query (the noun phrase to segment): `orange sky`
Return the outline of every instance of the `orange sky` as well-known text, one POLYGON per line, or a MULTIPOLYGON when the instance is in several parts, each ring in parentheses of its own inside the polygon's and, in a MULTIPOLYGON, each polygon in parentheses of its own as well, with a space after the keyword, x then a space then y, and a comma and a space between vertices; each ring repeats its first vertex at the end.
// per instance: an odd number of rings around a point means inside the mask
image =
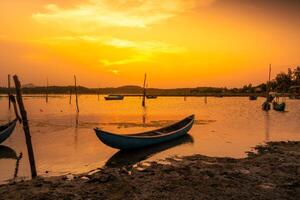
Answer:
POLYGON ((235 87, 250 83, 260 83, 266 80, 268 69, 268 64, 273 63, 273 73, 284 71, 289 67, 300 65, 299 47, 300 41, 300 12, 300 2, 292 0, 165 0, 67 0, 63 1, 55 0, 13 0, 1 0, 0 8, 0 86, 6 85, 7 74, 18 74, 24 83, 32 83, 36 85, 44 85, 48 76, 51 85, 62 85, 73 84, 73 74, 77 75, 80 84, 91 87, 101 86, 142 85, 143 75, 147 71, 149 79, 149 87, 159 87, 170 88, 177 87, 220 86, 235 87))

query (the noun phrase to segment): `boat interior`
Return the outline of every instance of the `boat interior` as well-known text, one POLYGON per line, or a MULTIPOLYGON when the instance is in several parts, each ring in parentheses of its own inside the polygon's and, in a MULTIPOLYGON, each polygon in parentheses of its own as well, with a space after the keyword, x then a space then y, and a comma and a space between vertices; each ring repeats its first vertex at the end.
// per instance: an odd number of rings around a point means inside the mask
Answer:
POLYGON ((147 132, 134 134, 126 134, 126 136, 154 136, 161 135, 169 133, 173 131, 175 131, 185 126, 190 123, 193 118, 193 116, 189 116, 191 117, 188 117, 179 122, 164 128, 147 132))

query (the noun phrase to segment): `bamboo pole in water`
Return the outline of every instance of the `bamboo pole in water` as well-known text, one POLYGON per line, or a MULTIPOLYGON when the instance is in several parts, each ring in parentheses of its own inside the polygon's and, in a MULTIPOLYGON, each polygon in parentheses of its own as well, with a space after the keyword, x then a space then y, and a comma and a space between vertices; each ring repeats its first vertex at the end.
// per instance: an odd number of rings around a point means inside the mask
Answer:
POLYGON ((76 75, 74 75, 75 87, 75 91, 76 103, 77 113, 79 113, 78 99, 78 95, 77 86, 77 82, 76 75))
POLYGON ((26 112, 22 97, 21 86, 21 84, 17 76, 15 74, 13 77, 15 85, 16 93, 17 100, 22 118, 23 128, 25 135, 28 153, 31 170, 31 174, 32 178, 35 178, 37 175, 35 161, 33 149, 31 139, 30 130, 28 121, 27 116, 27 112, 26 112))
POLYGON ((146 92, 146 84, 147 74, 145 74, 144 81, 143 89, 143 93, 142 106, 145 107, 146 92))
MULTIPOLYGON (((8 76, 8 97, 11 95, 11 83, 10 85, 11 78, 9 73, 8 76)), ((8 99, 9 101, 9 111, 11 107, 11 101, 9 97, 8 99)))
POLYGON ((15 115, 17 119, 21 124, 22 121, 20 115, 19 117, 18 109, 16 103, 15 97, 12 95, 10 95, 9 98, 13 105, 14 109, 15 115))

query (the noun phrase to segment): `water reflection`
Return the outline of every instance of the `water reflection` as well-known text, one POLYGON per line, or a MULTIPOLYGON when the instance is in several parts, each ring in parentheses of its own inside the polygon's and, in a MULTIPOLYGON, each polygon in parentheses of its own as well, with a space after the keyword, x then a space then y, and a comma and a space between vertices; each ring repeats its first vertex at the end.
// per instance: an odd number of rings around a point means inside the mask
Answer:
POLYGON ((0 145, 0 159, 16 159, 18 158, 16 153, 12 148, 2 145, 0 145))
POLYGON ((74 133, 74 144, 75 150, 77 150, 78 142, 78 133, 79 119, 79 114, 77 111, 76 116, 76 120, 75 118, 76 121, 74 133))
POLYGON ((270 132, 269 134, 270 130, 270 117, 268 112, 266 112, 265 117, 265 142, 269 142, 270 140, 270 132))
MULTIPOLYGON (((112 165, 123 157, 125 161, 130 157, 131 158, 127 163, 133 163, 148 158, 153 161, 176 155, 185 156, 196 154, 202 154, 210 156, 228 156, 238 158, 242 158, 251 147, 266 141, 299 140, 300 120, 300 101, 286 100, 290 112, 279 113, 272 110, 267 114, 261 111, 262 98, 254 102, 249 101, 247 97, 221 98, 207 98, 207 104, 205 104, 205 97, 189 97, 185 103, 182 97, 161 97, 152 101, 148 101, 146 109, 140 106, 141 102, 140 97, 127 97, 122 101, 106 101, 101 97, 99 102, 96 96, 82 96, 80 115, 76 113, 75 104, 69 105, 69 96, 63 96, 59 98, 49 97, 49 103, 45 103, 44 97, 28 97, 23 101, 26 105, 35 151, 37 158, 38 173, 41 175, 48 171, 47 176, 55 176, 70 173, 81 173, 92 170, 104 165, 112 165), (194 145, 181 145, 168 148, 164 145, 155 148, 154 152, 144 149, 140 152, 135 152, 127 155, 123 153, 113 156, 116 152, 99 141, 92 128, 100 127, 106 130, 123 134, 142 132, 166 126, 177 121, 193 113, 198 117, 189 134, 193 136, 194 145)), ((18 155, 20 151, 26 152, 26 144, 24 134, 21 126, 17 126, 15 132, 3 145, 13 147, 18 155)), ((0 159, 0 182, 12 178, 16 162, 14 153, 10 155, 15 159, 0 159)), ((0 116, 0 123, 6 123, 9 117, 14 118, 13 110, 8 111, 7 99, 3 98, 0 102, 0 116)), ((30 178, 30 168, 27 153, 23 154, 24 159, 20 162, 19 177, 30 178)), ((9 153, 0 153, 3 158, 9 153)))
POLYGON ((182 137, 172 141, 166 142, 168 143, 163 143, 159 145, 149 147, 137 150, 123 151, 119 151, 115 154, 106 162, 105 166, 108 167, 121 167, 126 166, 133 165, 139 162, 147 159, 156 154, 169 149, 185 144, 193 144, 194 142, 193 137, 190 135, 186 135, 182 137))
POLYGON ((16 179, 18 176, 20 160, 21 160, 23 156, 22 151, 18 157, 14 149, 11 148, 7 146, 1 145, 0 146, 0 159, 11 159, 16 160, 15 168, 14 173, 11 180, 9 181, 13 180, 12 181, 16 180, 16 179))
POLYGON ((145 107, 143 107, 143 111, 142 120, 143 125, 146 125, 147 113, 147 108, 145 107))

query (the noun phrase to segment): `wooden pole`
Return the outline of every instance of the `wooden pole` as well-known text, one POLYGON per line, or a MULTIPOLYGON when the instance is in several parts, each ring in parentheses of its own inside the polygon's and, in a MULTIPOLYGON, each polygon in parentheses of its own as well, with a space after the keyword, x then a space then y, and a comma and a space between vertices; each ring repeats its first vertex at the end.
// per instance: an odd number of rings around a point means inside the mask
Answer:
MULTIPOLYGON (((8 96, 12 95, 11 94, 11 87, 10 84, 11 86, 10 82, 11 78, 9 73, 8 75, 8 96)), ((8 98, 9 100, 9 111, 11 107, 11 102, 10 98, 8 98)))
POLYGON ((97 93, 98 97, 98 102, 100 99, 100 88, 98 87, 97 93))
POLYGON ((46 103, 48 103, 48 86, 49 88, 48 83, 48 77, 47 79, 46 92, 46 103))
POLYGON ((267 97, 270 91, 270 87, 271 73, 271 63, 269 66, 269 75, 267 87, 267 97))
POLYGON ((33 149, 31 139, 30 130, 28 121, 27 117, 27 113, 25 109, 22 97, 21 86, 21 84, 17 76, 15 76, 17 75, 13 76, 14 81, 16 90, 16 94, 17 100, 22 118, 23 126, 23 128, 25 135, 27 147, 29 159, 31 170, 31 174, 32 178, 35 178, 37 175, 35 162, 33 149))
POLYGON ((146 93, 146 84, 147 74, 145 74, 144 81, 143 89, 143 93, 142 106, 145 107, 145 103, 146 93))
POLYGON ((13 105, 16 118, 21 124, 22 122, 20 115, 19 117, 18 109, 16 103, 15 97, 12 95, 10 95, 9 98, 13 105))
POLYGON ((76 103, 77 113, 79 113, 78 99, 78 95, 77 86, 77 82, 76 75, 74 75, 75 87, 76 103))

